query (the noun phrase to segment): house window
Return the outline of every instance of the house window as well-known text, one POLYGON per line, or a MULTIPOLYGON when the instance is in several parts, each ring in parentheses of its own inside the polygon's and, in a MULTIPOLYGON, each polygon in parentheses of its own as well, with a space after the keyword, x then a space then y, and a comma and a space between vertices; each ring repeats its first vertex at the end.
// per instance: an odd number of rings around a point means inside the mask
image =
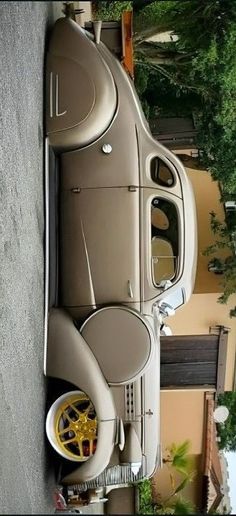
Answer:
POLYGON ((179 245, 178 224, 178 217, 177 210, 174 204, 166 199, 154 198, 151 207, 151 245, 152 267, 152 275, 155 286, 160 286, 161 282, 168 280, 173 280, 176 276, 178 264, 179 245))
POLYGON ((151 167, 151 177, 153 181, 157 184, 161 186, 169 187, 173 186, 174 182, 174 175, 170 169, 165 162, 160 159, 159 157, 156 157, 151 160, 150 169, 151 167))

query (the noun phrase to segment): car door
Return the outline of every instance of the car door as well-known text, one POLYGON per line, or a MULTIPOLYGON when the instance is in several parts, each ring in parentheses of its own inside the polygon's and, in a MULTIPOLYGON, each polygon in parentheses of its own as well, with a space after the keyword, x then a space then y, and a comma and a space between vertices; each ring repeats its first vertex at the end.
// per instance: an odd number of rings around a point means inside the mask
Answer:
POLYGON ((70 307, 116 303, 132 303, 132 305, 140 302, 140 253, 139 230, 139 189, 119 188, 92 188, 88 189, 81 189, 79 193, 68 190, 62 190, 60 201, 60 238, 61 292, 63 305, 70 307))
POLYGON ((127 105, 122 108, 126 108, 124 112, 119 111, 109 131, 91 145, 89 145, 82 149, 64 153, 61 156, 61 188, 66 189, 70 189, 75 187, 84 188, 100 188, 105 187, 110 188, 123 187, 131 185, 139 186, 139 165, 138 146, 135 126, 132 117, 127 114, 127 105))

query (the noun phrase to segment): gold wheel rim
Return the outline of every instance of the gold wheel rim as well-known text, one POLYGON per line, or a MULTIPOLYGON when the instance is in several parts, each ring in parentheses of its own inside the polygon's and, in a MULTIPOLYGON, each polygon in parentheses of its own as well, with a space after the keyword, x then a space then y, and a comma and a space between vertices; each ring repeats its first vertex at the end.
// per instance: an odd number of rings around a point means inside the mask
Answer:
POLYGON ((97 420, 95 410, 93 405, 89 398, 82 392, 70 396, 61 403, 56 413, 55 420, 55 431, 57 442, 63 453, 70 457, 82 462, 87 460, 95 453, 97 438, 97 420))

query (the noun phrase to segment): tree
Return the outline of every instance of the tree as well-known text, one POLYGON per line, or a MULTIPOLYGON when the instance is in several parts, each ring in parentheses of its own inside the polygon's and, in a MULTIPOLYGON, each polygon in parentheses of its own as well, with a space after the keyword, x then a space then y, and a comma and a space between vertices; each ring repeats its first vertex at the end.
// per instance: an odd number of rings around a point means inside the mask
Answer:
MULTIPOLYGON (((223 304, 227 303, 231 295, 236 293, 236 260, 235 247, 236 243, 233 234, 232 227, 228 226, 226 222, 220 222, 217 218, 215 212, 210 212, 210 222, 212 231, 216 238, 214 244, 207 247, 203 254, 207 256, 214 254, 215 256, 209 261, 209 270, 222 274, 222 279, 221 283, 223 292, 218 301, 223 304), (223 258, 216 255, 222 250, 228 250, 228 254, 223 258)), ((230 310, 230 317, 236 316, 236 306, 230 310)))
POLYGON ((165 2, 158 1, 150 2, 147 6, 146 2, 142 4, 144 7, 137 8, 135 0, 133 4, 134 12, 134 36, 133 40, 135 45, 139 44, 143 41, 148 37, 159 32, 162 32, 169 29, 170 25, 168 19, 168 15, 173 7, 173 0, 165 0, 165 2))
POLYGON ((166 466, 170 467, 170 466, 180 473, 184 475, 184 477, 188 477, 189 473, 192 468, 192 463, 189 457, 190 441, 186 440, 183 443, 179 444, 174 443, 166 449, 166 457, 163 458, 163 462, 166 466))
POLYGON ((152 118, 155 112, 158 116, 187 116, 192 115, 197 129, 197 145, 201 152, 201 166, 210 171, 214 179, 220 181, 225 191, 236 193, 236 81, 236 61, 235 52, 236 30, 236 2, 231 0, 134 0, 133 4, 126 1, 105 2, 99 1, 94 2, 98 15, 105 19, 119 19, 123 10, 134 6, 134 32, 135 82, 147 117, 152 118), (147 40, 152 35, 167 31, 176 36, 178 40, 173 40, 166 43, 160 43, 147 40))
MULTIPOLYGON (((158 1, 151 3, 134 15, 134 27, 135 61, 138 67, 143 67, 150 76, 150 69, 157 82, 155 106, 162 104, 158 100, 159 83, 158 76, 162 76, 176 91, 180 99, 187 100, 191 94, 191 108, 198 131, 198 137, 197 144, 201 151, 201 160, 204 167, 210 171, 214 179, 221 181, 224 189, 230 192, 236 192, 236 148, 235 144, 236 132, 236 66, 235 51, 236 29, 236 3, 229 0, 187 0, 183 2, 167 0, 166 2, 158 1), (165 44, 146 41, 147 36, 167 30, 175 34, 179 39, 165 44)), ((142 93, 142 99, 153 103, 153 92, 151 98, 149 81, 147 81, 147 94, 142 93)))
POLYGON ((222 424, 218 424, 217 430, 221 440, 219 444, 220 448, 229 451, 236 451, 236 392, 226 392, 218 396, 218 405, 225 405, 229 410, 229 416, 226 421, 222 424))
POLYGON ((192 481, 195 475, 195 471, 193 471, 193 464, 191 456, 189 454, 190 447, 191 445, 189 440, 186 440, 179 444, 173 443, 168 447, 167 447, 165 455, 163 458, 163 465, 168 468, 170 483, 170 492, 167 498, 162 499, 158 496, 157 503, 154 502, 155 512, 157 514, 195 514, 195 509, 190 501, 185 499, 181 494, 188 483, 192 481), (181 475, 180 480, 176 480, 175 474, 176 472, 181 475))
POLYGON ((236 4, 230 0, 187 0, 180 2, 177 0, 156 0, 145 7, 140 11, 136 12, 134 3, 134 41, 139 44, 147 38, 147 31, 153 30, 154 34, 160 33, 167 30, 176 34, 179 38, 176 44, 176 50, 184 52, 192 52, 197 55, 198 49, 208 48, 213 38, 220 39, 224 36, 230 23, 235 22, 236 16, 236 4))
POLYGON ((93 4, 93 18, 105 20, 109 20, 113 21, 116 20, 120 20, 123 11, 132 9, 132 1, 122 0, 124 1, 117 1, 117 0, 110 2, 112 1, 99 0, 95 0, 91 3, 93 4))
POLYGON ((139 11, 148 5, 154 2, 156 0, 133 0, 133 9, 137 12, 139 11))

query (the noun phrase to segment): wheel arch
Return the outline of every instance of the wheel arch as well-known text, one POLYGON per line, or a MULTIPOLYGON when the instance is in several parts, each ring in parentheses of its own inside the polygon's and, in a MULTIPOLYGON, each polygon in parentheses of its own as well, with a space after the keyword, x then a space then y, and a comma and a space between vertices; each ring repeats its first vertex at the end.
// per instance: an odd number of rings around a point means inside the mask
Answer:
POLYGON ((60 18, 56 23, 53 30, 47 55, 46 74, 46 130, 52 147, 60 151, 84 147, 92 143, 102 136, 111 124, 117 110, 118 96, 113 76, 106 62, 99 52, 95 44, 78 24, 69 18, 60 18))
POLYGON ((117 429, 117 420, 114 402, 111 391, 100 369, 96 359, 88 346, 76 328, 71 318, 64 310, 58 309, 52 309, 49 316, 48 333, 45 374, 48 378, 54 378, 68 382, 86 393, 94 405, 98 421, 98 437, 96 451, 92 457, 61 479, 61 484, 69 484, 89 481, 97 477, 108 466, 112 453, 114 449, 117 429))
POLYGON ((70 316, 64 310, 55 308, 50 311, 48 325, 47 347, 46 354, 45 375, 49 377, 60 379, 68 382, 86 393, 93 403, 99 420, 104 421, 116 420, 116 412, 112 394, 96 359, 86 342, 76 328, 70 316))

